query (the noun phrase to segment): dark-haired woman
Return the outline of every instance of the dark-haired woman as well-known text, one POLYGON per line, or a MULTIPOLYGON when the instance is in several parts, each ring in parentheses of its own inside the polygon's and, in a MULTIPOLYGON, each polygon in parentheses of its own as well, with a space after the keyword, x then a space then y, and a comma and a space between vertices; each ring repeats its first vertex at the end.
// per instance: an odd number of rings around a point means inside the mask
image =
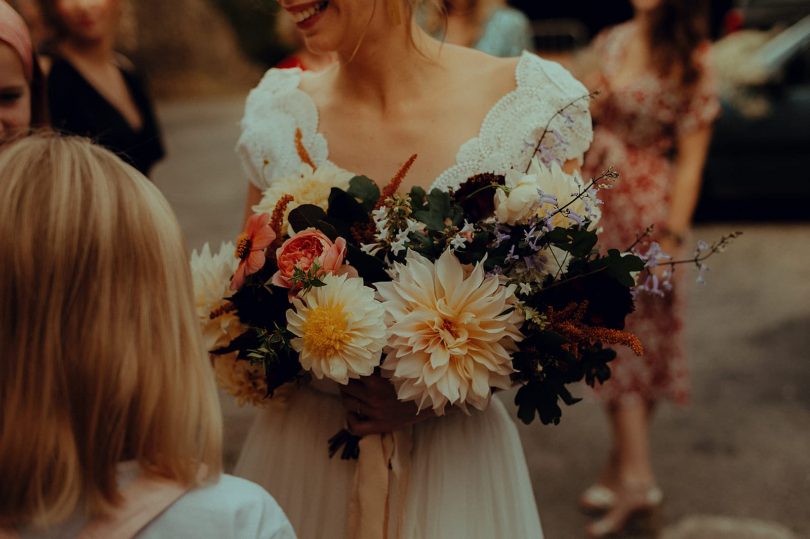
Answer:
POLYGON ((150 99, 141 79, 127 60, 117 54, 115 47, 121 10, 121 0, 41 0, 42 11, 56 39, 51 51, 53 60, 48 77, 48 101, 53 127, 66 133, 88 137, 114 152, 147 176, 152 168, 165 155, 159 129, 150 99))
MULTIPOLYGON (((713 121, 720 109, 706 64, 708 46, 705 36, 705 2, 698 0, 632 0, 635 16, 631 21, 603 32, 594 42, 592 64, 599 66, 598 73, 587 78, 602 92, 593 109, 596 125, 594 143, 586 158, 585 173, 594 176, 614 165, 622 175, 615 188, 603 192, 604 244, 630 246, 649 224, 655 225, 653 237, 668 253, 676 255, 688 232, 699 189, 713 121)), ((584 493, 581 502, 586 509, 604 511, 605 515, 588 528, 589 536, 602 537, 622 530, 637 518, 654 514, 663 500, 649 460, 648 428, 655 403, 667 399, 683 404, 688 396, 687 372, 682 347, 682 283, 676 278, 671 290, 662 290, 663 297, 645 295, 638 297, 637 310, 628 322, 628 329, 640 337, 646 348, 642 359, 622 354, 613 365, 613 378, 598 391, 607 405, 613 436, 613 453, 599 481, 584 493)))

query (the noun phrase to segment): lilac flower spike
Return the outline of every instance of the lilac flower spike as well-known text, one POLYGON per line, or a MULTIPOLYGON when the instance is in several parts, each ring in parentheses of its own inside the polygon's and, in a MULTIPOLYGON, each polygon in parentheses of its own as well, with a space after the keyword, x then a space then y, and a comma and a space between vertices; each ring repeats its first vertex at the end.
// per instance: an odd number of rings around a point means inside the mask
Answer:
POLYGON ((503 242, 508 240, 512 238, 511 237, 510 234, 502 232, 499 228, 497 231, 496 229, 496 247, 499 247, 503 242))
POLYGON ((570 210, 566 210, 566 217, 568 218, 579 226, 582 226, 584 222, 584 218, 573 211, 569 209, 570 210))
POLYGON ((541 189, 538 189, 538 202, 542 205, 549 204, 556 207, 558 206, 558 200, 556 196, 549 194, 544 193, 541 189))
POLYGON ((512 245, 509 252, 505 258, 505 262, 509 263, 510 262, 517 261, 521 258, 519 256, 515 255, 514 250, 515 252, 515 245, 512 245))

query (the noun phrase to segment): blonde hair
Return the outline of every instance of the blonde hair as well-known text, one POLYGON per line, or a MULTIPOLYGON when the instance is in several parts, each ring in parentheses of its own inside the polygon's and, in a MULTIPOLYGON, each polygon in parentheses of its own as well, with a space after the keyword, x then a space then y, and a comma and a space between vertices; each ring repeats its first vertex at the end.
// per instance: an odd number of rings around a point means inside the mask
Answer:
POLYGON ((221 413, 214 382, 195 314, 191 276, 180 229, 166 200, 150 182, 111 153, 82 139, 36 134, 5 146, 0 153, 0 345, 3 355, 0 368, 0 526, 52 526, 78 510, 90 515, 103 514, 121 500, 116 479, 116 465, 122 460, 136 459, 145 471, 192 486, 203 480, 201 468, 213 479, 221 470, 221 413))

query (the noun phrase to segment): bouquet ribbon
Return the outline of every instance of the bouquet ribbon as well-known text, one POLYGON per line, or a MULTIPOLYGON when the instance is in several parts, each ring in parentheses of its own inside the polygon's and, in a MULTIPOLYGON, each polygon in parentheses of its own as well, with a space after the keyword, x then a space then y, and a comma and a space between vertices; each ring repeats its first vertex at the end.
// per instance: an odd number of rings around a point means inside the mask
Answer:
POLYGON ((412 445, 412 427, 402 431, 363 437, 360 442, 360 456, 357 463, 349 506, 348 523, 348 536, 352 539, 395 539, 400 536, 400 529, 402 522, 402 510, 408 486, 412 445), (394 535, 391 535, 392 518, 394 523, 394 535))

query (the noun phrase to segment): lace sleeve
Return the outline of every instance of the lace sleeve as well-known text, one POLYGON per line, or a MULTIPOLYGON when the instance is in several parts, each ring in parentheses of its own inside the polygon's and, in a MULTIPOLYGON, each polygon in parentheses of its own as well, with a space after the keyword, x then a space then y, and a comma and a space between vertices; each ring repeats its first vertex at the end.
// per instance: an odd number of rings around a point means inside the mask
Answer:
MULTIPOLYGON (((573 159, 581 162, 593 139, 593 131, 590 105, 589 90, 558 63, 545 60, 534 56, 522 74, 520 84, 528 88, 528 96, 541 113, 535 116, 539 121, 533 127, 529 140, 535 142, 535 146, 529 146, 529 155, 542 138, 539 155, 542 160, 547 163, 554 161, 562 163, 573 159)), ((528 160, 528 156, 524 156, 524 160, 528 160)))
POLYGON ((295 146, 295 130, 301 129, 303 137, 303 143, 315 163, 319 165, 327 159, 326 141, 317 133, 318 121, 317 109, 309 96, 299 89, 301 69, 270 69, 257 87, 252 90, 247 99, 244 116, 241 122, 242 131, 236 149, 247 177, 259 189, 264 190, 276 179, 294 174, 299 170, 300 162, 295 146))
POLYGON ((562 164, 570 160, 581 160, 591 143, 593 134, 587 89, 559 64, 545 60, 525 51, 517 66, 516 77, 516 89, 503 97, 488 113, 481 127, 480 134, 463 145, 457 155, 456 164, 437 179, 432 186, 442 189, 455 189, 472 175, 484 172, 504 174, 511 168, 527 166, 542 137, 539 153, 541 159, 547 163, 556 162, 562 164))

